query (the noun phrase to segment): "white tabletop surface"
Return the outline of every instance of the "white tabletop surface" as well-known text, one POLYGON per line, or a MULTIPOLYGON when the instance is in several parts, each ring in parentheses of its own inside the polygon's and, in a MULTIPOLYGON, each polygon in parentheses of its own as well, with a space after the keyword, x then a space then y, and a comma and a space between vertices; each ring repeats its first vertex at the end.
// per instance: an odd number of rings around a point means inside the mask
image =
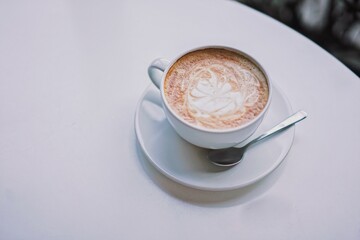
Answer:
POLYGON ((360 239, 360 79, 332 56, 304 37, 270 18, 235 2, 225 1, 126 1, 0 1, 0 240, 29 239, 270 239, 360 239), (172 57, 189 48, 215 44, 236 47, 252 55, 268 70, 270 76, 286 94, 294 110, 304 109, 310 116, 296 127, 294 143, 283 164, 274 172, 259 183, 235 191, 211 192, 192 189, 171 181, 156 170, 144 157, 137 143, 134 128, 134 114, 138 100, 150 82, 147 75, 147 66, 156 57, 172 57))

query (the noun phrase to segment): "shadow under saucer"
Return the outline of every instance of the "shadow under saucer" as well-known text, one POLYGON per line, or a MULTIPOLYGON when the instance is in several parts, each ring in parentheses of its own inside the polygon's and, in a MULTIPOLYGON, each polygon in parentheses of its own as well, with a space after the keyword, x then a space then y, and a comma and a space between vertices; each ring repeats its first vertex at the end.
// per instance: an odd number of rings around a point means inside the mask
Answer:
POLYGON ((282 174, 286 165, 286 161, 285 161, 269 175, 258 181, 248 186, 241 188, 232 190, 216 191, 201 190, 185 186, 169 178, 163 174, 150 163, 140 147, 136 144, 137 155, 138 155, 140 162, 145 172, 156 185, 164 192, 180 200, 192 204, 205 207, 228 207, 246 203, 262 195, 274 185, 282 174))

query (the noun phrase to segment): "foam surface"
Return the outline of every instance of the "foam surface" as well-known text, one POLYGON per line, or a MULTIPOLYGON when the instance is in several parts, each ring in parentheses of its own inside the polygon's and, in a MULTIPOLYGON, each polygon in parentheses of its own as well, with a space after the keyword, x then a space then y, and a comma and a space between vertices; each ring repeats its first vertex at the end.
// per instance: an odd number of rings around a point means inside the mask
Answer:
POLYGON ((175 112, 187 121, 192 124, 208 128, 215 128, 220 129, 236 127, 250 120, 259 114, 266 104, 268 97, 268 86, 264 75, 256 65, 246 58, 236 53, 222 49, 206 49, 193 52, 184 56, 173 65, 169 71, 166 78, 164 87, 166 99, 175 112))

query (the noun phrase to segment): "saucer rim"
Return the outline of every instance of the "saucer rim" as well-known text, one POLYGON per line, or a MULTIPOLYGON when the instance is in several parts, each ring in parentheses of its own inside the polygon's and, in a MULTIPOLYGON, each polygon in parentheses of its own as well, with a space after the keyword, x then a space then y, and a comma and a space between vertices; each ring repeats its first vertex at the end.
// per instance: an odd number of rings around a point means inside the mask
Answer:
MULTIPOLYGON (((146 94, 153 88, 154 88, 153 84, 149 84, 142 93, 136 106, 135 116, 134 121, 135 134, 137 140, 140 145, 141 149, 145 156, 148 160, 157 170, 168 178, 175 182, 187 187, 200 190, 219 192, 220 191, 227 191, 234 190, 246 187, 255 183, 259 181, 267 176, 277 169, 282 163, 285 159, 293 145, 295 134, 295 126, 290 127, 287 131, 291 131, 291 139, 289 139, 288 144, 281 153, 277 158, 278 160, 268 170, 254 178, 251 179, 240 184, 236 184, 226 187, 217 187, 201 186, 184 181, 174 176, 167 171, 163 168, 155 161, 152 158, 146 149, 143 138, 140 132, 139 114, 141 105, 146 94)), ((292 113, 293 111, 289 100, 285 93, 279 88, 277 84, 273 82, 273 90, 278 91, 281 96, 284 100, 285 105, 288 111, 292 113)), ((265 120, 267 114, 264 117, 265 120)), ((159 92, 160 95, 160 89, 159 92)))

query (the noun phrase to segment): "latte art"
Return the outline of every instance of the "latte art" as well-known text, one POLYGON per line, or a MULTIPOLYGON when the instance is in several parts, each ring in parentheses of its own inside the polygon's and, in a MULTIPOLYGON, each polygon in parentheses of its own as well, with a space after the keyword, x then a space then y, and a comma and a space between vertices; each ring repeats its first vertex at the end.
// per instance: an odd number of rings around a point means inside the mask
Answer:
POLYGON ((190 75, 189 80, 190 85, 187 91, 187 106, 189 110, 189 114, 200 121, 204 121, 211 125, 214 121, 207 121, 206 119, 220 118, 223 120, 229 120, 240 117, 246 112, 246 106, 253 106, 258 99, 259 95, 258 88, 260 84, 255 75, 248 71, 243 69, 236 65, 229 63, 219 63, 213 64, 207 67, 203 67, 200 62, 199 66, 194 67, 194 73, 190 75))
POLYGON ((169 71, 165 83, 165 94, 170 105, 177 114, 190 123, 199 126, 207 128, 218 129, 230 128, 239 126, 250 120, 260 113, 266 104, 268 96, 268 90, 266 80, 263 74, 252 62, 240 55, 223 49, 207 49, 194 52, 186 55, 176 62, 169 71))

